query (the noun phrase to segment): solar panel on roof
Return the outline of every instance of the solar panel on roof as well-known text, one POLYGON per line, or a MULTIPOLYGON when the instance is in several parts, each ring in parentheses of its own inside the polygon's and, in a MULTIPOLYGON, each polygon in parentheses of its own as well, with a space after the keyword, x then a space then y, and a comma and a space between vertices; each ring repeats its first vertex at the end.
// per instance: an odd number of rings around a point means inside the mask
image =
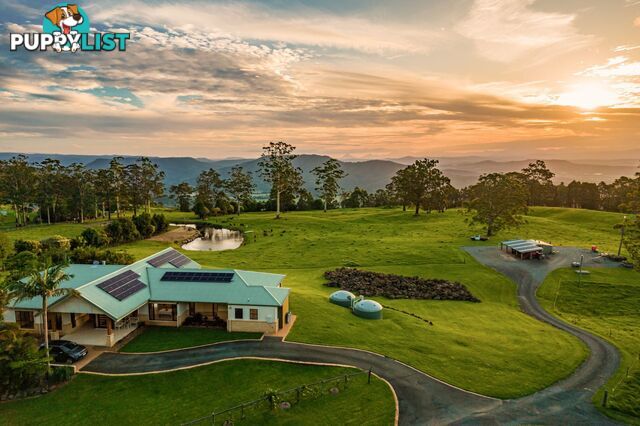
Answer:
POLYGON ((173 271, 168 271, 162 276, 161 281, 178 282, 202 282, 229 283, 233 280, 234 273, 230 272, 195 272, 173 271))
POLYGON ((191 262, 189 258, 185 256, 181 253, 175 250, 171 250, 161 255, 149 260, 148 263, 155 267, 159 267, 167 263, 169 263, 178 268, 183 266, 191 262))
POLYGON ((128 270, 97 285, 96 286, 118 300, 121 301, 134 294, 146 287, 146 285, 138 279, 140 275, 130 270, 128 270))

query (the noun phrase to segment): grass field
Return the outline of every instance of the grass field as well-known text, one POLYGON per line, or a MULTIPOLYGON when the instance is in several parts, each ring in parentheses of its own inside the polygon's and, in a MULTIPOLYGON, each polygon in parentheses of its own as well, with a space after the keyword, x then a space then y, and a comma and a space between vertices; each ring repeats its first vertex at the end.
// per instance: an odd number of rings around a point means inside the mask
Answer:
POLYGON ((245 339, 260 339, 263 334, 259 333, 227 332, 226 330, 204 328, 198 328, 184 327, 180 328, 166 327, 147 327, 142 334, 139 335, 129 342, 119 351, 124 352, 150 352, 163 351, 197 346, 226 341, 245 339))
MULTIPOLYGON (((459 248, 473 243, 467 238, 480 230, 469 228, 462 210, 455 210, 416 217, 399 209, 361 209, 324 212, 286 213, 282 220, 274 220, 271 212, 212 218, 212 222, 237 226, 253 232, 247 244, 238 250, 222 252, 187 252, 190 257, 207 267, 228 267, 270 271, 288 274, 284 284, 292 288, 291 307, 298 319, 288 338, 293 341, 348 346, 372 350, 400 360, 452 384, 483 394, 505 398, 521 396, 543 388, 568 375, 587 355, 585 347, 575 338, 552 327, 543 324, 520 312, 515 295, 515 284, 493 271, 480 265, 459 248), (346 309, 327 303, 331 289, 324 287, 322 275, 325 270, 345 265, 355 265, 377 271, 457 280, 466 285, 482 302, 477 304, 462 302, 392 300, 377 298, 381 303, 414 313, 432 321, 433 327, 402 313, 386 310, 383 321, 368 321, 355 317, 346 309)), ((587 246, 595 244, 608 251, 617 248, 617 233, 611 228, 622 218, 618 214, 565 209, 533 208, 525 226, 517 230, 502 233, 486 244, 514 237, 547 239, 556 244, 587 246)), ((124 246, 139 259, 167 246, 165 242, 141 241, 124 246)), ((195 220, 191 213, 166 212, 171 220, 195 220)), ((61 233, 57 225, 38 229, 40 235, 61 233)), ((33 230, 25 229, 11 232, 13 239, 33 230)), ((76 225, 76 235, 85 227, 76 225)), ((65 228, 66 236, 73 232, 65 228)))
MULTIPOLYGON (((268 389, 285 390, 305 384, 356 371, 346 368, 313 366, 254 360, 239 360, 219 363, 193 369, 159 374, 123 377, 108 377, 80 374, 70 383, 57 391, 35 399, 0 404, 0 425, 60 425, 64 424, 85 425, 109 424, 128 425, 149 424, 160 425, 179 424, 262 397, 268 389)), ((250 416, 243 424, 276 424, 309 425, 327 424, 388 425, 393 424, 395 404, 391 390, 386 383, 374 377, 369 385, 366 375, 353 377, 346 391, 342 391, 337 395, 327 395, 304 401, 287 411, 263 412, 250 416)))
MULTIPOLYGON (((568 270, 559 270, 550 275, 537 293, 542 304, 547 310, 580 327, 591 331, 609 340, 620 349, 622 356, 622 363, 617 375, 604 387, 609 390, 609 403, 605 413, 624 422, 640 425, 640 272, 623 269, 594 269, 590 270, 591 274, 579 286, 574 271, 568 270)), ((594 398, 594 404, 601 406, 602 389, 594 398)))

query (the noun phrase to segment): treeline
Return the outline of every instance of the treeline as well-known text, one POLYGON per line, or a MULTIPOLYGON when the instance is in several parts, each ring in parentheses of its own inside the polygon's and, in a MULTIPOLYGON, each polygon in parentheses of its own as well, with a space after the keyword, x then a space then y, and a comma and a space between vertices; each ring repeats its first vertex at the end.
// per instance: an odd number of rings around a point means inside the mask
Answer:
MULTIPOLYGON (((194 185, 184 182, 171 186, 168 191, 181 211, 193 211, 201 218, 244 211, 275 211, 278 218, 281 211, 400 206, 413 209, 417 215, 421 211, 439 211, 468 205, 477 199, 478 184, 488 185, 487 176, 506 176, 514 191, 526 191, 526 206, 553 206, 635 213, 640 209, 640 175, 619 178, 611 184, 574 181, 557 185, 553 183, 554 174, 543 161, 535 161, 519 172, 485 174, 475 185, 460 189, 454 188, 438 167, 438 160, 420 160, 398 171, 386 187, 370 193, 360 187, 346 192, 339 183, 346 175, 336 160, 330 159, 313 170, 316 196, 305 188, 301 170, 293 165, 295 146, 282 142, 273 142, 263 148, 258 175, 272 186, 269 197, 265 202, 254 199, 255 188, 252 175, 239 166, 233 167, 226 180, 214 169, 202 171, 194 185)), ((132 211, 135 217, 143 211, 148 213, 157 200, 165 195, 164 173, 146 157, 140 157, 133 163, 124 166, 122 157, 114 157, 107 168, 92 170, 77 162, 64 167, 58 160, 47 159, 39 163, 30 163, 24 154, 0 162, 0 197, 3 203, 13 206, 17 226, 22 226, 33 220, 39 223, 70 221, 84 222, 87 218, 104 218, 121 217, 124 211, 132 211)))
POLYGON ((39 223, 53 223, 63 221, 76 221, 81 223, 90 218, 111 218, 113 213, 119 218, 125 210, 133 211, 135 217, 140 211, 149 212, 153 202, 164 194, 164 173, 146 157, 140 157, 133 164, 124 165, 121 157, 113 157, 108 168, 92 170, 79 163, 75 163, 65 166, 59 160, 47 159, 39 163, 30 163, 26 155, 19 155, 8 160, 0 161, 0 198, 4 204, 10 204, 15 212, 16 226, 25 226, 33 220, 39 223), (36 219, 32 219, 33 212, 37 213, 36 219))

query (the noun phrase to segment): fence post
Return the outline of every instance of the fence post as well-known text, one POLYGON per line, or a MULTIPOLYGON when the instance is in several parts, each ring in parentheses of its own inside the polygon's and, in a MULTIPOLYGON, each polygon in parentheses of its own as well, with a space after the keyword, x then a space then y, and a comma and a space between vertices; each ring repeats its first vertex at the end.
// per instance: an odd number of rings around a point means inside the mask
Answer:
POLYGON ((344 380, 344 386, 346 390, 347 387, 348 377, 345 373, 344 380))
POLYGON ((296 403, 299 403, 300 401, 300 397, 301 391, 299 386, 296 390, 296 403))
POLYGON ((368 371, 368 384, 372 383, 371 382, 372 368, 370 367, 368 371))
POLYGON ((605 407, 607 406, 608 396, 608 391, 606 390, 605 389, 603 397, 602 406, 605 407))
POLYGON ((215 412, 212 412, 211 415, 211 422, 212 426, 216 425, 215 424, 215 412))
POLYGON ((241 418, 244 419, 245 419, 245 415, 244 406, 245 408, 244 403, 241 407, 241 418))

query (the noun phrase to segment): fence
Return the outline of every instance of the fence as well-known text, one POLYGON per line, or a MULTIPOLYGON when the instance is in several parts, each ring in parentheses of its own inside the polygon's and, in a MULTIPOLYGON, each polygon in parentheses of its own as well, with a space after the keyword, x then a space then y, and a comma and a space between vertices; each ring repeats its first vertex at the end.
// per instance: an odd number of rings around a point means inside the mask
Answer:
POLYGON ((192 425, 205 424, 215 425, 217 421, 219 425, 230 426, 255 414, 281 408, 281 404, 289 404, 290 407, 302 401, 315 399, 332 392, 335 388, 339 390, 346 390, 353 377, 358 376, 367 375, 367 384, 371 383, 372 368, 368 370, 360 370, 356 372, 333 377, 310 383, 282 391, 268 391, 262 398, 246 402, 224 410, 212 413, 207 415, 182 424, 183 426, 192 425))

